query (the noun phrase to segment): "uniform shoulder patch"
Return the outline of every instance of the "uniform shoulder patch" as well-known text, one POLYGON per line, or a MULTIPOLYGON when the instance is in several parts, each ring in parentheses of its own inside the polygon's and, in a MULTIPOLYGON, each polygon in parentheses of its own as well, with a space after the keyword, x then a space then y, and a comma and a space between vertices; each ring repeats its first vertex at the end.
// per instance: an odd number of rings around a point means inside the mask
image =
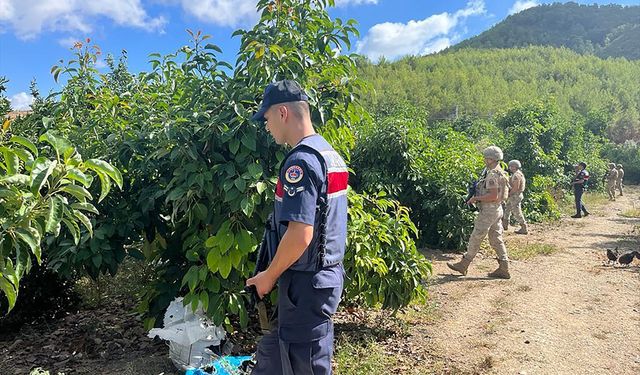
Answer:
POLYGON ((285 177, 286 181, 292 184, 293 184, 297 183, 301 181, 304 175, 304 172, 302 168, 298 165, 292 165, 287 169, 285 173, 285 177))

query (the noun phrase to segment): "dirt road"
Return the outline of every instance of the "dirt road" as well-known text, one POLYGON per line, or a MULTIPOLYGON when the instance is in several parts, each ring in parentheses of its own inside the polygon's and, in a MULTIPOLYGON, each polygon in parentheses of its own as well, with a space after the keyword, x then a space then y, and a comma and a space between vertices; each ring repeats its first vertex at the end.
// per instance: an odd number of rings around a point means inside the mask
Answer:
MULTIPOLYGON (((426 356, 437 359, 427 367, 430 373, 525 374, 640 374, 640 261, 636 260, 630 268, 606 266, 605 249, 618 246, 621 252, 638 249, 640 219, 623 217, 619 215, 635 206, 640 208, 640 202, 627 197, 638 198, 639 189, 628 189, 626 197, 593 208, 589 218, 575 219, 564 217, 558 224, 534 226, 530 236, 511 234, 505 235, 508 248, 527 247, 537 243, 553 245, 560 250, 550 255, 542 255, 526 260, 511 262, 512 280, 490 280, 485 275, 497 265, 491 253, 474 261, 466 278, 457 276, 446 267, 446 262, 456 256, 452 254, 429 254, 433 259, 435 275, 430 288, 437 318, 425 324, 417 317, 409 340, 414 340, 430 353, 426 356)), ((425 373, 424 367, 406 371, 425 373)))

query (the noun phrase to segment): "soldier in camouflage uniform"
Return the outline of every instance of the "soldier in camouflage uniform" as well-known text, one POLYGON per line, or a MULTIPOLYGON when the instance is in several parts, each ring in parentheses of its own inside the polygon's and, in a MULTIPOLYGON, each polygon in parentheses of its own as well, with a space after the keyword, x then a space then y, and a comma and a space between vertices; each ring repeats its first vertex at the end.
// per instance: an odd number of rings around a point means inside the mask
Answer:
POLYGON ((618 164, 617 167, 618 175, 616 183, 616 188, 619 190, 620 196, 623 196, 623 187, 622 185, 625 172, 624 171, 622 164, 618 164))
POLYGON ((447 263, 448 267, 466 276, 469 265, 479 250, 482 240, 488 236, 490 244, 497 254, 499 266, 494 272, 489 273, 489 277, 509 279, 508 254, 502 236, 503 231, 502 222, 503 211, 502 204, 506 199, 508 191, 508 180, 506 175, 499 165, 499 161, 504 157, 501 149, 496 146, 490 146, 483 151, 484 160, 486 167, 477 185, 476 195, 469 199, 468 204, 477 204, 479 212, 474 224, 473 231, 468 242, 467 251, 458 263, 447 263))
POLYGON ((523 199, 523 194, 526 184, 526 180, 524 175, 521 170, 521 163, 517 160, 511 160, 508 164, 509 169, 512 173, 509 183, 509 189, 508 198, 505 206, 503 219, 502 220, 503 228, 508 230, 511 213, 514 216, 520 227, 515 233, 520 234, 528 234, 528 226, 522 212, 521 203, 523 199))
POLYGON ((609 172, 608 170, 606 177, 607 183, 607 192, 610 200, 616 201, 615 200, 615 195, 616 184, 618 177, 618 172, 614 163, 610 163, 608 164, 609 168, 609 172))

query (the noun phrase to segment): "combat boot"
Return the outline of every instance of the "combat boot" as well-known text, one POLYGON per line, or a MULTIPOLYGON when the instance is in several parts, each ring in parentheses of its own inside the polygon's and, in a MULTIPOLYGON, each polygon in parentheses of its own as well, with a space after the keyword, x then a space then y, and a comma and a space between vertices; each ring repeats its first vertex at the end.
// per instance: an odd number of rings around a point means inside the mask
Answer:
POLYGON ((463 255, 463 257, 459 262, 455 263, 449 263, 448 261, 447 265, 449 268, 466 276, 468 268, 472 260, 468 259, 466 259, 463 255))
POLYGON ((502 221, 503 229, 506 231, 507 230, 509 226, 509 222, 508 221, 503 219, 502 221))
POLYGON ((526 224, 521 224, 520 229, 517 230, 513 233, 520 234, 528 234, 528 225, 526 224))
POLYGON ((494 271, 488 274, 489 277, 495 278, 510 279, 510 275, 509 271, 508 260, 499 260, 499 268, 494 271))

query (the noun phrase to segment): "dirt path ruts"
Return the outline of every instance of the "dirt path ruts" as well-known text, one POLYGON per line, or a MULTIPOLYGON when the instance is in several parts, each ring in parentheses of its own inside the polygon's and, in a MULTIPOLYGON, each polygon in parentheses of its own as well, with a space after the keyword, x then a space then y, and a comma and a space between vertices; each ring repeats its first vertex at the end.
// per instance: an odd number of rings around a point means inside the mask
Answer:
POLYGON ((455 256, 451 254, 432 255, 435 275, 430 289, 439 317, 432 323, 416 324, 411 340, 419 335, 429 337, 422 342, 432 357, 440 358, 440 366, 430 366, 434 372, 496 374, 640 374, 640 263, 637 259, 630 268, 615 268, 605 265, 605 249, 619 246, 622 251, 637 250, 640 236, 636 227, 640 220, 623 218, 620 213, 640 204, 637 199, 639 190, 631 187, 625 196, 616 201, 594 209, 589 218, 575 219, 564 217, 558 224, 534 226, 530 236, 506 235, 507 247, 532 243, 545 243, 557 246, 560 251, 548 256, 540 256, 524 261, 511 261, 512 280, 493 280, 485 278, 487 272, 496 267, 496 261, 490 257, 478 257, 472 264, 467 277, 454 276, 445 263, 455 256))

